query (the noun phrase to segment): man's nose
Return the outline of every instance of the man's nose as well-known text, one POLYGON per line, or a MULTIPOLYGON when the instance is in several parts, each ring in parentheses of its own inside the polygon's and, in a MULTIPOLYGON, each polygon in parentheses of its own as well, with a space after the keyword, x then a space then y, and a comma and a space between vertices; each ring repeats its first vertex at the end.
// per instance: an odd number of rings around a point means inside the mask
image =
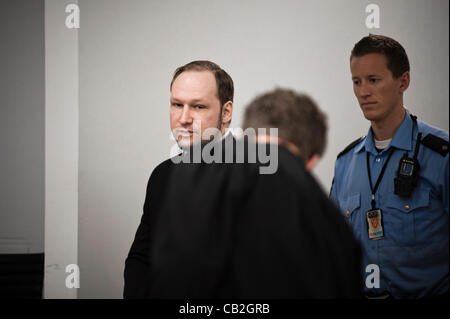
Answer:
POLYGON ((189 105, 184 105, 182 111, 182 113, 180 119, 180 123, 184 125, 187 124, 191 124, 192 122, 192 118, 190 109, 189 105))
POLYGON ((371 94, 371 90, 366 82, 362 82, 360 86, 358 92, 359 90, 358 95, 362 98, 366 98, 370 96, 371 94))

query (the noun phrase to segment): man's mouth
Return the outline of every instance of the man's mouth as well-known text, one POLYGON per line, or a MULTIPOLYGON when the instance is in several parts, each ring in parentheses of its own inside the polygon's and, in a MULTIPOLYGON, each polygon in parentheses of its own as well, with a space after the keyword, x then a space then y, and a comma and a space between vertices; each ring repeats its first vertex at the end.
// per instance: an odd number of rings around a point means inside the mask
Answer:
POLYGON ((377 104, 377 102, 365 102, 361 103, 361 106, 369 106, 377 104))
POLYGON ((193 131, 192 130, 182 129, 175 129, 175 135, 180 136, 189 136, 193 134, 193 131))
POLYGON ((181 131, 177 134, 180 136, 191 136, 193 133, 194 132, 188 131, 181 131))

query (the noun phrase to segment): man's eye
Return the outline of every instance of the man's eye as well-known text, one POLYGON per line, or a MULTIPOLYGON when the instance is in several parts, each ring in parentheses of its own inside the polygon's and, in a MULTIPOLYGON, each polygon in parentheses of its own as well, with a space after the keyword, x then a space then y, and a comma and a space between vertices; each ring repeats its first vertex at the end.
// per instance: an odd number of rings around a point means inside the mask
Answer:
POLYGON ((358 80, 353 80, 353 84, 355 85, 359 85, 360 83, 360 81, 358 80))
POLYGON ((376 83, 378 80, 379 79, 372 78, 368 80, 370 81, 368 82, 372 83, 376 83))
POLYGON ((196 105, 195 108, 198 109, 203 109, 206 107, 202 105, 196 105))
POLYGON ((173 106, 178 107, 182 107, 183 105, 179 103, 172 103, 173 106))

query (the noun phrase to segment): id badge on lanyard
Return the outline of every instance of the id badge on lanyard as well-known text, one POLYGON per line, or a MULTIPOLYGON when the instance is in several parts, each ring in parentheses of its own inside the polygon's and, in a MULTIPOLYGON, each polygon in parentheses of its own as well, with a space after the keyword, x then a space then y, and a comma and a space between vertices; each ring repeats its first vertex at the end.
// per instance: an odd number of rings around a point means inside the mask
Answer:
POLYGON ((369 239, 374 240, 376 240, 384 238, 383 227, 382 218, 382 214, 381 209, 373 209, 366 212, 367 228, 369 239))
POLYGON ((372 198, 371 203, 372 209, 366 212, 366 217, 368 236, 370 240, 376 240, 384 238, 383 223, 382 216, 382 212, 380 208, 376 208, 375 198, 375 194, 377 190, 383 176, 388 163, 394 151, 391 151, 386 161, 383 166, 380 174, 376 182, 376 184, 373 188, 371 177, 369 159, 369 153, 367 153, 367 169, 369 181, 370 188, 372 193, 372 198))

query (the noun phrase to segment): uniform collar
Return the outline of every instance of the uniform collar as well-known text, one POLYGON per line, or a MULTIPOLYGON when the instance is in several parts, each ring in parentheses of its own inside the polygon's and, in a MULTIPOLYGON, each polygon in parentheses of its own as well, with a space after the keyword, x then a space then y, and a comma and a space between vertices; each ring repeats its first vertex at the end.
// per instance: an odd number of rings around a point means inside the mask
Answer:
MULTIPOLYGON (((388 150, 392 147, 408 151, 412 151, 412 130, 413 122, 407 109, 406 111, 405 117, 402 123, 395 133, 389 146, 380 153, 386 152, 388 150)), ((374 144, 374 139, 373 135, 372 128, 369 128, 368 134, 364 140, 364 142, 360 143, 355 149, 354 153, 360 152, 364 148, 365 150, 374 154, 378 154, 374 144)))

